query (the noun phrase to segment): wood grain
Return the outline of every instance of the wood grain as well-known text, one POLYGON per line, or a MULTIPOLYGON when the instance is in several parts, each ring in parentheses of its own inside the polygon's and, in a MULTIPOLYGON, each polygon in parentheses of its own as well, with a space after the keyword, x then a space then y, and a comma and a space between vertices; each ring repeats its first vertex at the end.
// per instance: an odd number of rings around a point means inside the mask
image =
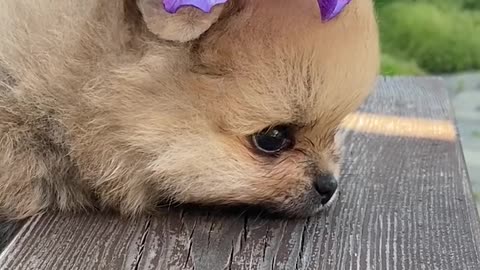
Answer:
MULTIPOLYGON (((157 216, 134 221, 126 221, 109 214, 75 215, 49 214, 30 220, 0 256, 0 269, 130 269, 134 270, 167 269, 324 269, 415 269, 480 269, 480 223, 474 204, 459 140, 440 140, 411 136, 395 136, 360 132, 353 128, 346 131, 346 157, 341 185, 342 194, 331 209, 319 216, 301 220, 283 219, 247 214, 230 213, 221 215, 208 210, 190 209, 164 211, 157 216)), ((360 112, 403 118, 453 122, 453 113, 448 101, 448 96, 440 80, 432 78, 381 79, 377 90, 362 108, 360 112)), ((364 120, 363 125, 378 130, 378 121, 364 120)))

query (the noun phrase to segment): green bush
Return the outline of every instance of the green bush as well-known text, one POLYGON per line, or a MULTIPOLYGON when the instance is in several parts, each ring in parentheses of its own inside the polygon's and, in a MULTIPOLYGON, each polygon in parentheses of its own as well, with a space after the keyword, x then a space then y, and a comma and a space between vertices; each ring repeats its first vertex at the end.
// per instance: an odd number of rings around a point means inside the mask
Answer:
POLYGON ((469 1, 474 2, 478 1, 476 0, 374 0, 375 4, 377 8, 381 8, 385 6, 389 5, 393 3, 405 3, 412 4, 424 3, 431 4, 435 6, 443 9, 460 8, 467 6, 469 1))
MULTIPOLYGON (((382 48, 384 52, 401 59, 414 59, 418 66, 428 72, 437 73, 443 73, 477 69, 480 69, 480 28, 478 24, 478 13, 462 11, 458 8, 444 8, 425 2, 429 0, 417 1, 407 2, 396 2, 379 6, 379 23, 381 34, 382 48)), ((442 0, 446 6, 449 0, 442 0)))
POLYGON ((381 64, 381 74, 384 75, 423 75, 426 73, 412 60, 406 60, 397 58, 392 56, 388 54, 383 54, 381 64))
POLYGON ((464 0, 459 2, 463 2, 463 7, 466 9, 473 9, 480 10, 480 1, 478 0, 464 0))

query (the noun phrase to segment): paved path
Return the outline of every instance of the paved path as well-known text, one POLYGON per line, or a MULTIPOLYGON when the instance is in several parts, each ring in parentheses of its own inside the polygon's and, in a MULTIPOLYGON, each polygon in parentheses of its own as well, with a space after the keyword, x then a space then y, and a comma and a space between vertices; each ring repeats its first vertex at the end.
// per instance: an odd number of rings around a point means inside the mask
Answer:
POLYGON ((451 75, 444 77, 448 83, 453 104, 458 124, 469 174, 478 205, 480 210, 480 73, 467 73, 463 74, 451 75))

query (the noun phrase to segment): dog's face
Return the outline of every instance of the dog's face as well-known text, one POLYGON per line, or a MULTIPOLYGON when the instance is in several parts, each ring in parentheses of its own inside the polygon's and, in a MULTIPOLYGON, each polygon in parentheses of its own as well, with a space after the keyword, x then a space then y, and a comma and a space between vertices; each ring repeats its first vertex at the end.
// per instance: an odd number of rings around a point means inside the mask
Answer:
POLYGON ((295 215, 310 215, 322 209, 336 194, 340 158, 336 136, 342 119, 357 108, 372 89, 378 66, 378 38, 371 0, 355 0, 336 21, 321 23, 317 2, 310 0, 293 1, 289 0, 251 0, 226 9, 225 14, 199 37, 186 43, 180 38, 181 42, 170 45, 167 56, 165 47, 150 50, 144 59, 157 59, 145 61, 141 74, 142 80, 135 78, 129 83, 142 90, 146 98, 140 99, 138 89, 129 105, 118 109, 119 118, 129 123, 128 142, 154 157, 149 166, 162 192, 177 202, 209 204, 246 204, 259 205, 274 211, 295 215))

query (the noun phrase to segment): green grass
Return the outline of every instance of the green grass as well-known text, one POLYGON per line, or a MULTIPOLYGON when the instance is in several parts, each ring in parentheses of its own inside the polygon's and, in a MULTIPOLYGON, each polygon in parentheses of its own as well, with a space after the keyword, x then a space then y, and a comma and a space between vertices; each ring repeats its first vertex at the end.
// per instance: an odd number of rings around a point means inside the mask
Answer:
POLYGON ((480 193, 478 192, 474 192, 473 195, 474 199, 477 203, 480 202, 480 193))
POLYGON ((425 73, 448 73, 480 69, 480 9, 474 10, 466 10, 465 7, 474 8, 480 8, 480 0, 422 0, 382 1, 376 0, 380 29, 383 55, 382 64, 382 73, 390 75, 416 75, 425 73))
POLYGON ((407 60, 394 57, 388 54, 382 54, 381 71, 382 75, 424 75, 425 73, 416 63, 415 61, 411 60, 407 60))

